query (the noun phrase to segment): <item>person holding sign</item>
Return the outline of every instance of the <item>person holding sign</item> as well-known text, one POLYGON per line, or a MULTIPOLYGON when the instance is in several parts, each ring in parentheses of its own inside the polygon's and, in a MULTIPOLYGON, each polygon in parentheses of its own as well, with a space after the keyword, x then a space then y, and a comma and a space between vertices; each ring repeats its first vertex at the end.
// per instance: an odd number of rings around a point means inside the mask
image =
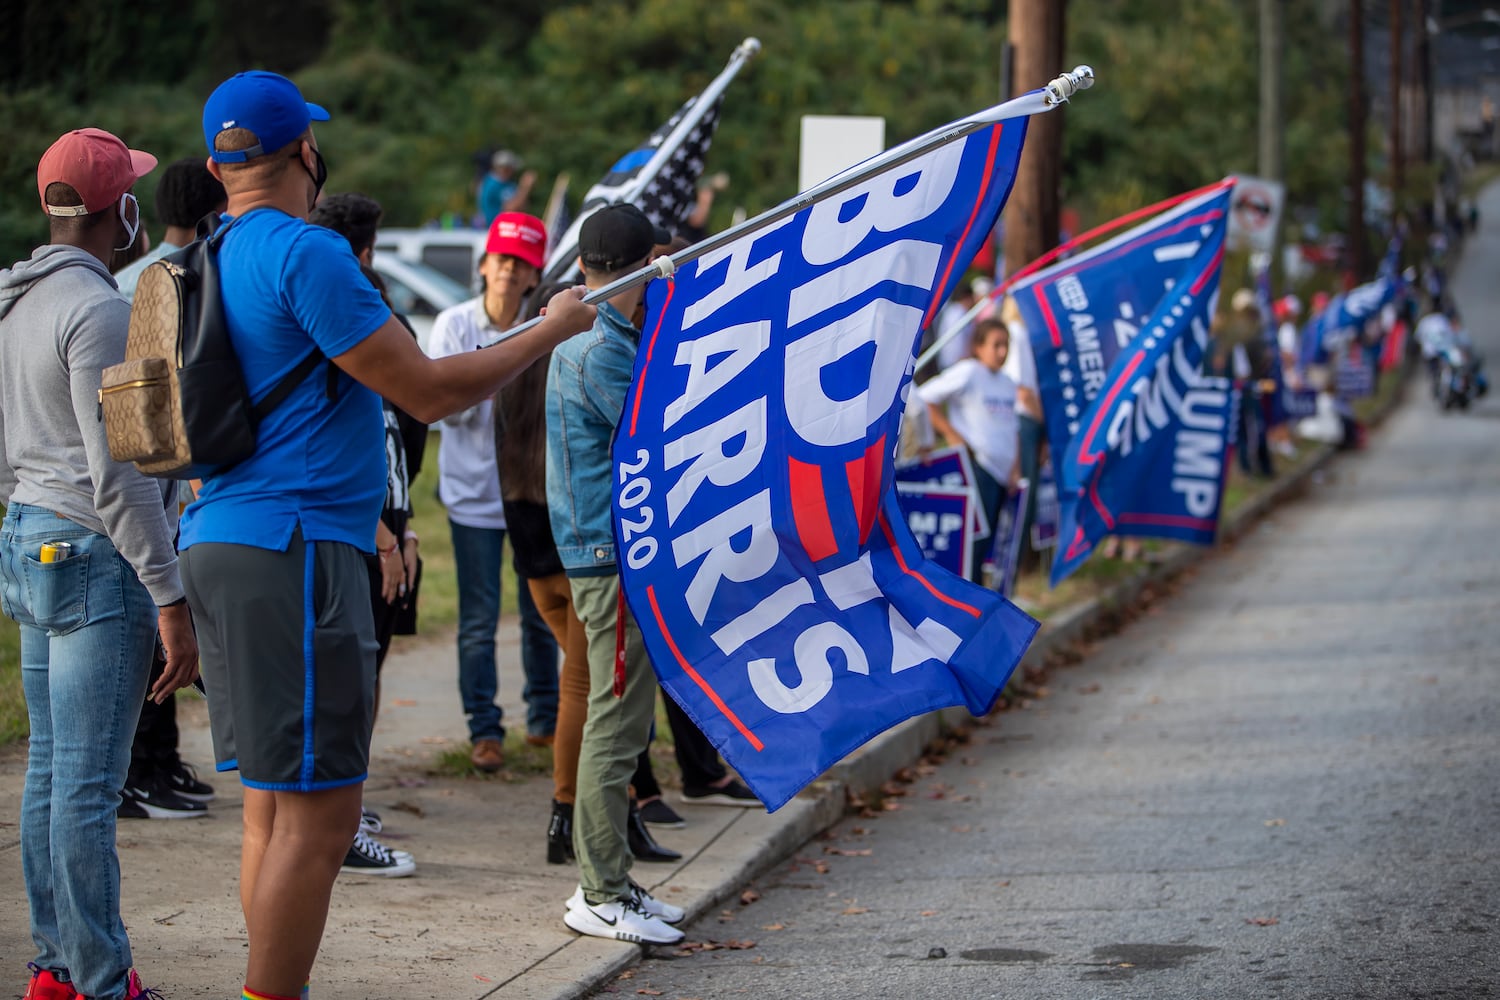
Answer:
MULTIPOLYGON (((1003 370, 1009 350, 1009 332, 1003 320, 992 318, 977 323, 970 341, 971 356, 955 364, 918 388, 921 400, 927 405, 933 427, 950 445, 967 448, 973 457, 977 494, 989 524, 994 525, 1009 488, 1016 484, 1019 477, 1018 417, 1016 409, 1018 392, 1016 383, 1003 370)), ((990 540, 975 539, 970 578, 982 583, 983 561, 990 540)))

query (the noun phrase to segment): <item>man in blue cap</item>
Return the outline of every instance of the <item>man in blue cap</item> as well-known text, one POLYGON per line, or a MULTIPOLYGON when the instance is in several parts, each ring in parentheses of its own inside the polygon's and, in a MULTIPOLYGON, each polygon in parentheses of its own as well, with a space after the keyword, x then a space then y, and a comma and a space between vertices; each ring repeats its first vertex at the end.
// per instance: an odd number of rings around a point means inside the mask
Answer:
POLYGON ((209 476, 181 522, 183 581, 199 632, 218 769, 239 769, 244 795, 241 897, 249 940, 245 998, 296 998, 304 987, 321 939, 333 884, 359 823, 373 714, 376 651, 364 555, 376 551, 375 532, 387 488, 381 396, 427 423, 489 398, 503 382, 562 340, 591 326, 595 315, 576 289, 558 294, 540 325, 495 347, 454 358, 428 360, 363 275, 346 239, 305 221, 328 175, 311 123, 329 118, 323 108, 307 103, 291 81, 268 72, 246 72, 221 83, 205 104, 203 122, 211 169, 229 195, 218 257, 224 319, 251 395, 256 402, 314 351, 325 359, 258 425, 256 451, 245 461, 209 476))

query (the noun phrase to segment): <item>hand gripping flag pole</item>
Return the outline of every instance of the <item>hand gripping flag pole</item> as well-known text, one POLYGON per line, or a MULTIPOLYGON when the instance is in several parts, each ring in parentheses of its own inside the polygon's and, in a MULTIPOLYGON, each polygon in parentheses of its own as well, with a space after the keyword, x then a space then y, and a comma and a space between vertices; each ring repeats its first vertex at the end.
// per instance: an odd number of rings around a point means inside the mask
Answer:
MULTIPOLYGON (((809 206, 854 188, 876 174, 917 159, 938 148, 998 122, 1050 111, 1068 102, 1073 95, 1094 85, 1094 70, 1083 64, 1039 89, 938 128, 846 170, 755 217, 669 256, 665 255, 642 268, 584 296, 583 302, 594 305, 656 278, 670 278, 678 267, 797 214, 809 206)), ((510 329, 485 346, 494 346, 539 324, 540 317, 510 329)), ((745 45, 753 42, 757 51, 760 43, 749 38, 745 45)), ((576 231, 571 236, 576 246, 576 231)))

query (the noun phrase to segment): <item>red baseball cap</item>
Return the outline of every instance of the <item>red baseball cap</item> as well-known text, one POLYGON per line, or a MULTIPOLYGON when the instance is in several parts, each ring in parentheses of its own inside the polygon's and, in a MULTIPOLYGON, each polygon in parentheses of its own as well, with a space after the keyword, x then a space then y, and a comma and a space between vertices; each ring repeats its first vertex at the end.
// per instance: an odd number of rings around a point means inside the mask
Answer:
POLYGON ((123 141, 110 133, 96 128, 84 128, 64 134, 43 154, 37 169, 38 192, 44 209, 49 215, 66 217, 88 215, 114 205, 143 176, 157 166, 157 158, 148 153, 128 148, 123 141), (46 203, 46 189, 52 183, 64 183, 73 188, 83 200, 82 206, 53 206, 46 203))
POLYGON ((547 235, 545 226, 541 219, 525 213, 510 212, 497 215, 491 224, 485 249, 486 253, 512 256, 522 260, 540 271, 545 265, 547 235))

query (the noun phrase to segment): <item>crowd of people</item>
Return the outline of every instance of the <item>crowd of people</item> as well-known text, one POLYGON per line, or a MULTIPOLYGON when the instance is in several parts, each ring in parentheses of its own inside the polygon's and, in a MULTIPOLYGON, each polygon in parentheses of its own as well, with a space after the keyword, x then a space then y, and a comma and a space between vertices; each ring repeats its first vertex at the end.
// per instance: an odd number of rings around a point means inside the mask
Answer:
MULTIPOLYGON (((497 698, 496 642, 503 544, 508 533, 519 581, 527 742, 553 748, 555 796, 544 844, 549 862, 579 867, 563 920, 580 933, 633 941, 678 942, 683 910, 654 898, 629 876, 633 861, 678 860, 647 828, 684 823, 663 797, 649 757, 659 687, 620 594, 610 519, 610 439, 630 377, 643 312, 642 286, 592 308, 579 288, 538 288, 548 247, 542 220, 521 211, 533 179, 512 154, 496 155, 479 203, 488 220, 479 296, 439 315, 428 355, 389 304, 370 262, 382 209, 359 193, 322 194, 328 172, 313 126, 329 115, 277 74, 252 71, 226 79, 203 109, 207 161, 191 158, 165 167, 155 190, 161 234, 151 242, 132 191, 157 161, 106 132, 87 128, 63 134, 38 163, 38 193, 51 233, 30 259, 0 273, 4 527, 0 534, 0 600, 21 629, 23 680, 31 731, 22 817, 22 852, 34 944, 28 1000, 145 997, 120 912, 116 820, 199 818, 215 793, 179 755, 173 693, 198 679, 206 696, 217 771, 236 771, 244 790, 240 899, 250 946, 242 994, 251 1000, 304 996, 339 872, 399 876, 415 872, 415 858, 378 841, 384 821, 362 803, 382 667, 393 635, 411 630, 422 569, 410 488, 423 463, 429 426, 439 426, 440 497, 447 511, 458 579, 457 681, 476 770, 502 769, 505 731, 497 698), (261 397, 310 354, 317 364, 258 425, 253 455, 189 483, 153 479, 112 458, 97 410, 102 369, 123 359, 136 283, 151 263, 214 229, 223 320, 252 398, 261 397), (473 350, 531 315, 539 323, 496 347, 473 350)), ((593 214, 578 235, 584 285, 599 289, 701 230, 666 232, 628 205, 593 214)), ((760 805, 671 699, 665 700, 686 801, 743 807, 760 805)))
MULTIPOLYGON (((202 677, 218 772, 236 772, 245 789, 239 891, 249 946, 242 996, 251 1000, 305 997, 338 874, 411 875, 416 859, 377 840, 384 822, 362 802, 382 668, 393 636, 411 631, 421 579, 420 541, 410 496, 432 425, 440 428, 439 480, 458 576, 457 682, 475 769, 493 773, 506 765, 496 648, 505 539, 518 577, 526 742, 553 750, 553 805, 542 843, 550 864, 577 864, 578 888, 564 903, 563 922, 580 934, 663 945, 681 940, 682 909, 655 898, 630 876, 633 862, 678 859, 649 830, 684 822, 663 797, 649 755, 660 689, 621 591, 611 514, 611 440, 628 390, 644 316, 643 283, 590 307, 581 288, 540 287, 549 247, 543 221, 522 211, 535 178, 511 152, 496 152, 476 193, 487 230, 477 296, 438 315, 427 355, 369 267, 382 208, 359 193, 322 194, 329 173, 313 125, 330 117, 278 74, 251 71, 223 81, 203 108, 206 155, 167 165, 155 189, 161 236, 151 244, 132 189, 158 166, 154 157, 97 128, 63 134, 37 163, 38 198, 51 232, 30 258, 0 272, 0 496, 0 605, 20 626, 23 683, 31 730, 20 839, 34 944, 28 1000, 146 997, 120 913, 116 820, 201 817, 215 792, 178 754, 173 692, 202 677), (215 228, 223 318, 253 399, 312 354, 317 365, 259 425, 251 457, 187 484, 149 478, 111 456, 98 409, 102 369, 123 359, 136 282, 152 262, 215 228), (536 325, 483 351, 475 350, 530 317, 536 325)), ((950 345, 912 393, 906 429, 919 452, 942 440, 969 452, 989 523, 1023 477, 1035 483, 1047 452, 1032 344, 1013 304, 972 280, 963 284, 932 332, 950 345)), ((1270 320, 1250 293, 1235 294, 1211 363, 1243 387, 1238 449, 1246 472, 1270 476, 1272 453, 1292 447, 1265 383, 1299 378, 1298 300, 1277 302, 1278 338, 1261 335, 1270 320)), ((586 289, 601 289, 704 233, 717 177, 676 234, 625 204, 592 213, 578 232, 578 262, 586 289)), ((686 802, 759 805, 675 701, 664 701, 686 802)), ((1376 352, 1397 317, 1382 317, 1340 350, 1376 352)), ((971 565, 980 580, 987 542, 978 542, 971 565)))

